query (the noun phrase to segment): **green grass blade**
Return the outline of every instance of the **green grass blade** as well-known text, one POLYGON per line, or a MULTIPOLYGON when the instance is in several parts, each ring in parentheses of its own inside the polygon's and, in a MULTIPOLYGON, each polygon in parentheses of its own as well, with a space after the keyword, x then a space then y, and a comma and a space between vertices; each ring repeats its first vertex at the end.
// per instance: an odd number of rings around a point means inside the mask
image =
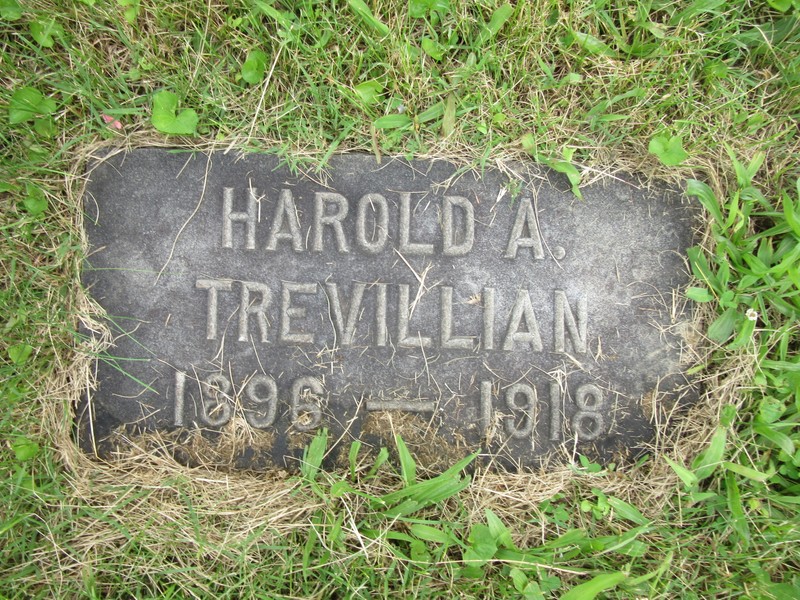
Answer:
POLYGON ((561 596, 561 600, 591 600, 597 597, 600 593, 614 588, 627 579, 627 574, 620 572, 597 575, 589 581, 574 587, 561 596))
POLYGON ((405 443, 400 435, 396 435, 395 440, 401 468, 401 474, 406 485, 410 486, 416 483, 416 464, 405 443))

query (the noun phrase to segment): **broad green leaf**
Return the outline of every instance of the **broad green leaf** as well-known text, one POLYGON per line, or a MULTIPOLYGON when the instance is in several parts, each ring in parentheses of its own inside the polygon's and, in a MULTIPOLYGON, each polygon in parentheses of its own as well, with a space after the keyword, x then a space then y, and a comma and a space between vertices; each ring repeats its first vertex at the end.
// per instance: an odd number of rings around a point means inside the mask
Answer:
MULTIPOLYGON (((783 211, 787 222, 797 237, 800 238, 800 202, 798 204, 798 208, 797 209, 787 193, 783 193, 782 197, 783 211)), ((797 183, 798 193, 798 200, 800 201, 800 179, 799 178, 797 183)))
POLYGON ((687 488, 693 488, 698 482, 698 478, 693 472, 666 456, 664 458, 681 480, 687 488))
POLYGON ((424 542, 417 540, 412 540, 410 543, 410 556, 411 560, 420 563, 427 563, 431 562, 432 558, 424 542))
POLYGON ((383 92, 384 88, 383 84, 377 80, 370 80, 361 83, 354 87, 355 91, 359 97, 365 104, 370 105, 376 103, 380 94, 383 92))
POLYGON ((616 515, 639 525, 648 525, 651 521, 644 517, 638 509, 632 505, 620 499, 611 496, 606 499, 607 501, 614 510, 616 515))
POLYGON ((747 318, 739 320, 740 325, 738 329, 738 332, 735 338, 726 348, 728 350, 734 350, 751 343, 754 333, 756 322, 757 321, 747 318))
POLYGON ((779 419, 785 412, 787 408, 784 402, 772 396, 765 396, 760 400, 759 405, 758 417, 761 422, 768 424, 773 423, 779 419))
POLYGON ((728 505, 731 517, 730 521, 732 526, 739 536, 744 547, 747 548, 750 538, 749 528, 742 504, 740 491, 734 475, 729 472, 725 477, 728 505))
POLYGON ((454 94, 450 93, 447 97, 445 104, 442 126, 442 135, 446 137, 452 134, 455 128, 456 112, 456 100, 454 94))
POLYGON ((456 543, 456 539, 451 535, 435 527, 429 525, 418 523, 414 523, 409 526, 409 531, 413 535, 421 540, 437 543, 451 545, 456 543))
POLYGON ((498 547, 502 547, 513 550, 515 547, 509 530, 499 517, 488 508, 485 511, 488 527, 490 532, 498 547))
POLYGON ((697 197, 703 206, 713 217, 717 224, 722 225, 725 221, 720 208, 719 203, 710 187, 703 182, 691 179, 687 182, 686 189, 686 195, 697 197))
POLYGON ((715 297, 705 288, 691 287, 686 290, 686 297, 696 302, 705 303, 713 301, 715 297))
POLYGON ((10 360, 16 365, 21 365, 25 364, 33 350, 32 346, 22 343, 24 344, 17 344, 10 346, 7 350, 10 360))
POLYGON ((696 278, 707 284, 716 291, 718 291, 719 283, 710 268, 704 253, 704 249, 700 247, 697 246, 687 249, 687 253, 692 270, 696 278))
POLYGON ((751 480, 763 483, 769 480, 775 474, 774 470, 768 473, 764 473, 737 463, 725 461, 723 462, 723 466, 726 470, 731 471, 751 480))
POLYGON ((375 17, 368 5, 362 0, 346 0, 351 9, 366 23, 382 37, 388 36, 390 30, 385 24, 375 17))
POLYGON ((520 139, 520 143, 523 149, 527 152, 534 155, 537 147, 535 137, 530 133, 528 133, 523 135, 520 139))
POLYGON ((17 20, 23 15, 23 11, 17 0, 0 0, 0 19, 11 21, 17 20))
POLYGON ((55 121, 52 116, 48 115, 47 116, 34 119, 34 131, 40 135, 47 138, 51 138, 55 136, 57 132, 55 121))
POLYGON ((408 116, 404 114, 391 114, 393 115, 388 115, 378 118, 374 123, 375 127, 379 129, 395 129, 407 127, 413 123, 412 119, 408 116))
POLYGON ((542 545, 542 548, 553 549, 562 548, 579 544, 587 540, 586 533, 580 529, 571 529, 555 539, 549 541, 542 545))
POLYGON ((524 572, 519 569, 515 567, 510 570, 509 575, 510 575, 515 588, 518 592, 522 592, 528 584, 528 579, 524 572))
POLYGON ((418 115, 417 116, 417 121, 420 123, 425 123, 434 120, 442 118, 444 114, 445 110, 444 103, 440 101, 436 103, 418 115))
POLYGON ((565 160, 553 160, 548 162, 549 166, 555 170, 566 175, 570 183, 573 194, 582 201, 583 197, 579 187, 582 177, 580 171, 572 163, 565 160))
POLYGON ((781 12, 787 12, 791 8, 792 4, 792 0, 767 0, 767 3, 773 8, 781 12))
POLYGON ((442 15, 447 14, 450 10, 449 0, 409 0, 409 15, 413 18, 423 18, 427 15, 433 12, 437 12, 442 15))
POLYGON ((561 600, 593 600, 601 592, 614 588, 627 579, 627 575, 621 571, 614 573, 609 573, 598 575, 589 581, 574 587, 561 596, 561 600))
POLYGON ((32 21, 29 26, 31 35, 36 42, 41 46, 47 48, 52 48, 55 43, 54 36, 59 37, 63 36, 63 28, 52 18, 44 21, 32 21))
POLYGON ((413 499, 407 499, 402 502, 388 509, 383 512, 384 516, 390 519, 395 519, 410 516, 424 507, 424 503, 419 502, 413 499))
POLYGON ((737 324, 742 317, 738 310, 734 307, 727 308, 709 327, 707 335, 710 340, 720 343, 725 342, 733 333, 737 324))
POLYGON ((17 461, 23 462, 33 459, 38 453, 40 448, 37 443, 23 436, 17 438, 12 442, 12 447, 17 461))
POLYGON ((789 456, 793 456, 795 452, 795 444, 789 436, 766 424, 757 424, 753 426, 753 430, 758 434, 771 442, 789 456))
POLYGON ((724 453, 727 437, 727 432, 725 427, 718 427, 712 437, 708 447, 701 453, 698 456, 693 463, 693 468, 698 481, 702 481, 711 475, 721 463, 724 453))
POLYGON ((495 10, 492 15, 488 24, 486 24, 479 37, 478 44, 482 45, 497 35, 504 25, 514 12, 514 7, 509 4, 504 4, 495 10))
POLYGON ((725 0, 695 0, 692 2, 686 3, 688 7, 672 16, 669 22, 669 26, 675 26, 682 22, 688 22, 699 14, 716 12, 719 7, 727 2, 725 0))
POLYGON ((643 525, 629 530, 620 535, 605 536, 592 538, 590 544, 593 549, 602 549, 603 553, 615 552, 629 556, 643 556, 648 551, 648 546, 637 539, 637 537, 650 531, 651 528, 647 525, 643 525))
POLYGON ((173 135, 195 135, 199 117, 193 109, 185 109, 177 114, 178 96, 170 91, 163 90, 153 95, 153 102, 151 122, 156 129, 163 133, 173 135))
POLYGON ((34 184, 28 183, 26 186, 26 195, 23 200, 23 204, 25 208, 32 216, 36 216, 44 212, 48 206, 48 202, 44 191, 39 187, 34 184))
POLYGON ((446 49, 435 40, 429 37, 422 37, 421 44, 422 48, 425 53, 436 61, 441 61, 446 49))
POLYGON ((15 91, 10 100, 9 105, 9 124, 18 124, 35 118, 38 116, 45 116, 56 112, 56 104, 54 100, 47 98, 37 89, 30 87, 24 87, 15 91))
POLYGON ((653 154, 666 166, 675 166, 681 163, 689 157, 683 148, 682 143, 682 138, 678 136, 667 137, 666 135, 658 135, 651 139, 648 147, 648 151, 653 154))
POLYGON ((140 6, 140 0, 117 0, 118 5, 125 8, 123 15, 125 19, 129 24, 134 25, 139 14, 140 6))
POLYGON ((489 527, 479 523, 473 526, 470 532, 468 539, 470 545, 465 551, 463 557, 464 562, 470 563, 473 566, 481 566, 485 564, 494 557, 498 549, 496 541, 489 527))
POLYGON ((572 34, 575 44, 576 43, 584 50, 590 54, 595 55, 610 56, 614 56, 615 52, 606 44, 596 37, 590 34, 581 32, 573 31, 572 34))
POLYGON ((267 59, 266 53, 260 50, 250 50, 245 61, 242 66, 241 75, 243 80, 252 85, 260 83, 263 79, 265 74, 267 59))

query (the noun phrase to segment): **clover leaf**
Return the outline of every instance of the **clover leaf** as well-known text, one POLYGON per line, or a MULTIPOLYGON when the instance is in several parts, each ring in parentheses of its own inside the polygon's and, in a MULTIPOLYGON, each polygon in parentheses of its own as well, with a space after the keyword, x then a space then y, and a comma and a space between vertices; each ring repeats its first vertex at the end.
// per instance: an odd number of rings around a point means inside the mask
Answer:
POLYGON ((171 135, 195 135, 199 117, 193 109, 185 109, 178 113, 178 96, 171 91, 163 90, 153 96, 151 123, 160 132, 171 135))
POLYGON ((665 135, 658 135, 651 139, 648 147, 648 151, 653 154, 666 166, 675 166, 683 162, 688 156, 682 145, 682 138, 678 136, 669 137, 665 135))

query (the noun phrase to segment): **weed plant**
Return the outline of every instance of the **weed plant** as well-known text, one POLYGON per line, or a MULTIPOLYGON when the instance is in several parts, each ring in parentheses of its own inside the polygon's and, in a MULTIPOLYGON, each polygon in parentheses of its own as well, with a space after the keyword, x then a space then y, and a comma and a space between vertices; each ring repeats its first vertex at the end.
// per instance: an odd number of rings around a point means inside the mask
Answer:
POLYGON ((800 33, 798 0, 558 0, 517 2, 434 0, 195 0, 156 2, 148 0, 0 1, 0 235, 0 596, 12 598, 87 597, 130 598, 419 597, 624 598, 800 598, 800 271, 800 142, 800 33), (647 458, 619 468, 582 461, 546 475, 465 473, 469 458, 438 475, 419 473, 401 438, 396 439, 396 462, 386 452, 369 459, 354 444, 348 470, 331 473, 319 469, 328 442, 323 431, 308 447, 302 474, 236 474, 179 466, 152 439, 111 465, 100 464, 79 453, 71 437, 72 404, 91 381, 90 365, 75 332, 90 312, 79 282, 83 246, 79 197, 85 157, 101 144, 275 151, 291 164, 323 165, 333 152, 360 150, 380 155, 447 156, 478 168, 512 159, 536 160, 566 174, 578 195, 582 184, 624 170, 683 185, 708 215, 700 244, 688 253, 696 281, 686 293, 697 305, 701 333, 694 373, 706 383, 707 394, 689 416, 663 419, 662 435, 647 458))

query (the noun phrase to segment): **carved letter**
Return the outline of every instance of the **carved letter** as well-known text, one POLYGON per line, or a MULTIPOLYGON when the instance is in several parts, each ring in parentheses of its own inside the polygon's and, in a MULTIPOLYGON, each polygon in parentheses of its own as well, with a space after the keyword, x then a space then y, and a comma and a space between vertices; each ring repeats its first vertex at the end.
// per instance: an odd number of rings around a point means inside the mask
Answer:
POLYGON ((543 260, 544 256, 542 241, 535 212, 530 198, 524 197, 520 202, 505 254, 505 258, 516 258, 518 248, 523 247, 529 247, 533 249, 534 258, 543 260), (527 227, 527 237, 522 237, 527 227))
POLYGON ((256 316, 259 329, 261 342, 267 342, 268 321, 266 316, 266 312, 272 300, 272 294, 270 288, 263 283, 242 281, 241 298, 239 312, 239 335, 238 340, 244 342, 248 341, 248 318, 251 314, 256 316), (250 302, 250 292, 260 293, 261 297, 260 303, 250 302))
POLYGON ((311 283, 305 284, 288 282, 284 282, 282 290, 281 325, 280 338, 281 342, 296 343, 313 343, 313 334, 309 333, 291 332, 291 317, 304 318, 306 314, 306 307, 292 306, 292 293, 314 295, 317 291, 317 283, 311 283))
POLYGON ((387 324, 387 285, 384 283, 375 284, 376 288, 376 346, 381 347, 385 347, 388 341, 387 324))
POLYGON ((474 212, 472 204, 468 199, 458 196, 445 196, 443 206, 443 254, 446 256, 462 256, 467 254, 472 248, 474 241, 474 212), (464 223, 464 228, 460 235, 461 241, 456 243, 456 232, 454 232, 453 206, 459 207, 463 213, 464 223))
POLYGON ((232 226, 234 222, 244 222, 246 226, 246 240, 245 247, 250 250, 255 249, 255 234, 257 218, 257 190, 251 187, 248 191, 248 203, 247 212, 233 212, 234 189, 225 187, 223 191, 223 227, 222 244, 224 248, 233 248, 232 226))
POLYGON ((343 313, 338 291, 338 287, 336 283, 327 283, 326 287, 336 333, 340 336, 342 346, 352 346, 364 291, 367 286, 363 283, 358 283, 354 282, 352 286, 352 293, 348 313, 346 320, 343 317, 343 313))
POLYGON ((578 299, 577 311, 578 313, 577 324, 565 292, 561 290, 554 290, 554 351, 559 352, 566 352, 565 326, 568 331, 573 350, 577 353, 585 353, 587 349, 587 301, 585 296, 578 299))
POLYGON ((337 244, 340 253, 349 253, 349 248, 344 233, 342 222, 347 215, 349 210, 347 198, 337 193, 317 192, 315 195, 315 210, 313 226, 313 250, 316 252, 323 252, 323 229, 326 225, 332 227, 337 244), (332 214, 326 214, 326 203, 337 204, 336 212, 332 214))
POLYGON ((356 242, 367 254, 377 254, 385 247, 388 236, 388 205, 386 200, 382 195, 370 193, 363 196, 358 203, 356 227, 356 242), (368 238, 366 221, 368 206, 371 211, 376 213, 369 237, 371 242, 368 238))
POLYGON ((441 347, 447 349, 460 349, 471 350, 473 345, 471 337, 463 336, 452 336, 452 305, 453 287, 440 286, 441 312, 441 347))
POLYGON ((411 203, 411 194, 408 192, 401 192, 400 195, 401 204, 400 209, 400 226, 399 230, 400 238, 400 252, 412 255, 420 255, 433 254, 434 251, 433 244, 419 243, 410 242, 411 203))
POLYGON ((303 252, 303 247, 296 207, 290 190, 281 190, 276 207, 268 241, 266 245, 266 250, 275 250, 279 239, 287 239, 291 240, 294 252, 303 252), (284 226, 284 220, 285 218, 289 229, 288 233, 283 231, 284 226))
POLYGON ((495 308, 495 292, 494 288, 484 288, 482 293, 483 313, 483 347, 488 350, 494 349, 494 330, 495 308))
POLYGON ((432 338, 419 335, 415 337, 409 337, 409 321, 410 317, 409 296, 409 286, 406 284, 399 284, 398 317, 398 342, 400 346, 407 347, 428 347, 432 345, 432 338))
POLYGON ((229 291, 232 289, 232 280, 227 280, 197 279, 195 288, 208 290, 207 315, 207 339, 212 340, 217 338, 217 312, 218 290, 229 291))
POLYGON ((517 342, 530 344, 534 351, 542 351, 543 348, 534 311, 528 291, 524 289, 519 289, 509 320, 506 336, 503 345, 503 350, 510 351, 514 350, 515 343, 517 342), (525 326, 526 330, 519 330, 523 320, 525 321, 525 326))

